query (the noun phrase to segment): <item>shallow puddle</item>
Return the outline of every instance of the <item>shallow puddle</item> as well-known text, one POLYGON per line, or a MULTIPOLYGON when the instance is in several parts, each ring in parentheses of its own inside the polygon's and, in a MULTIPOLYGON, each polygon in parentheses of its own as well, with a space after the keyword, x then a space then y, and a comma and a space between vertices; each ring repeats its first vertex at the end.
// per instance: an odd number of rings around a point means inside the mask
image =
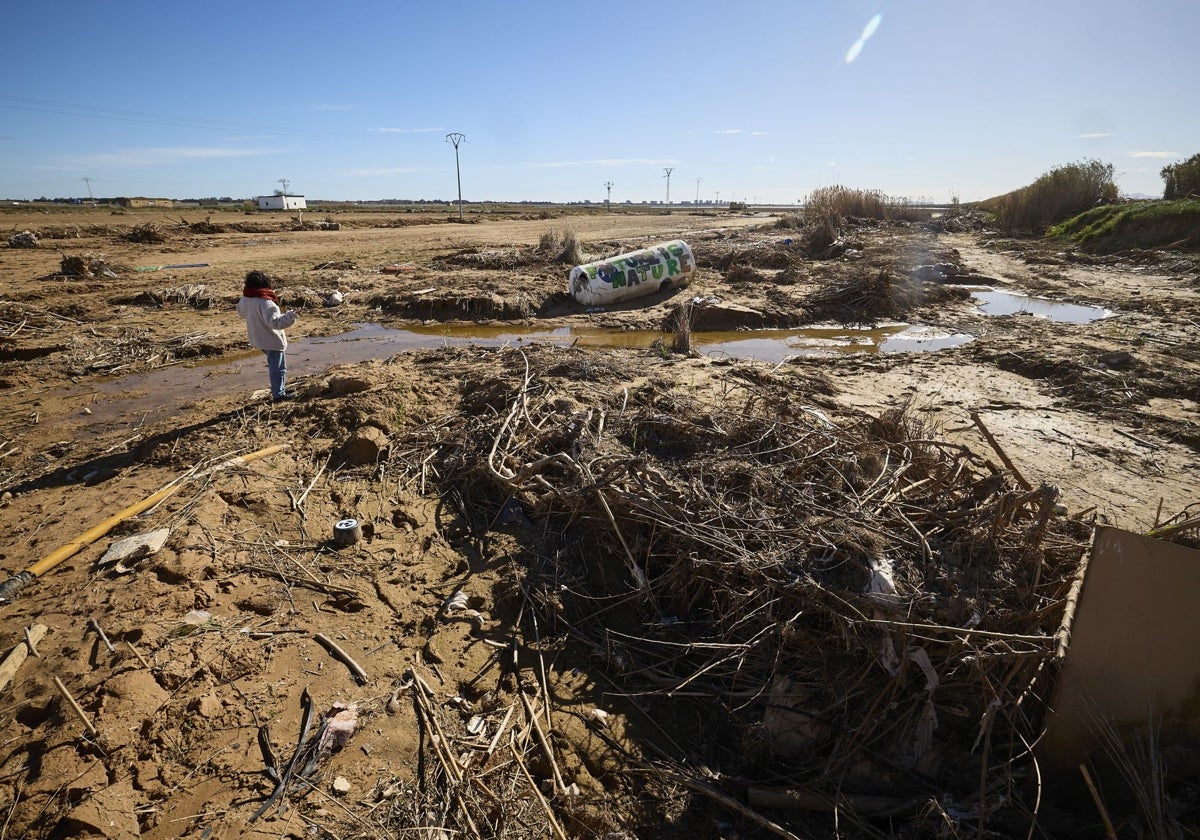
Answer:
MULTIPOLYGON (((647 349, 659 341, 669 347, 672 335, 656 331, 616 330, 588 326, 547 329, 534 326, 494 325, 435 325, 396 329, 368 323, 344 334, 295 340, 288 348, 287 360, 290 379, 320 374, 330 367, 386 357, 409 350, 468 345, 495 347, 547 342, 571 346, 647 349)), ((80 418, 81 423, 95 431, 111 424, 134 427, 216 394, 243 391, 248 394, 267 385, 266 365, 261 352, 247 351, 234 356, 175 366, 101 383, 81 392, 89 396, 91 414, 80 418)), ((797 355, 920 352, 944 349, 969 342, 974 337, 901 324, 860 330, 829 326, 796 330, 768 330, 692 333, 692 346, 706 356, 758 360, 776 364, 797 355)))
POLYGON ((1068 303, 1033 297, 992 289, 980 289, 972 292, 972 297, 984 314, 996 316, 1026 314, 1045 318, 1056 323, 1083 324, 1114 316, 1112 311, 1099 307, 1068 303))

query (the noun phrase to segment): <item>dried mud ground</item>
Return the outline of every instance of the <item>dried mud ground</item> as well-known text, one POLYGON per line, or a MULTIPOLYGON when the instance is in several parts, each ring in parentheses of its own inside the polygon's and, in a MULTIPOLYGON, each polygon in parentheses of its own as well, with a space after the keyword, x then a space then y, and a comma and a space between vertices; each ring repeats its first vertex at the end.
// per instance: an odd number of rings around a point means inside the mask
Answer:
MULTIPOLYGON (((0 248, 0 569, 10 576, 183 475, 175 495, 72 555, 0 608, 5 652, 39 623, 47 634, 0 696, 0 837, 180 837, 437 836, 419 784, 435 757, 425 727, 438 716, 451 730, 433 741, 481 768, 516 729, 532 744, 550 738, 558 762, 530 759, 529 774, 552 794, 550 806, 524 786, 484 788, 506 811, 510 834, 545 824, 548 806, 570 836, 751 837, 779 834, 759 820, 664 775, 647 779, 644 762, 666 756, 695 768, 747 747, 724 742, 704 712, 658 695, 643 698, 583 643, 543 644, 519 580, 531 554, 581 551, 518 505, 478 507, 437 468, 453 419, 480 412, 506 413, 522 389, 520 348, 450 347, 414 351, 327 369, 291 363, 299 400, 274 406, 254 393, 266 380, 233 308, 247 269, 271 271, 286 307, 303 308, 291 340, 340 334, 359 324, 524 324, 661 330, 680 302, 700 297, 693 329, 791 328, 845 318, 845 302, 821 291, 886 272, 896 319, 976 337, 958 348, 930 353, 806 355, 775 364, 675 354, 668 349, 528 348, 571 387, 572 410, 633 400, 749 406, 763 389, 788 395, 839 423, 904 408, 933 437, 968 449, 1031 485, 1056 485, 1068 516, 1142 531, 1194 504, 1200 431, 1200 274, 1197 255, 1155 251, 1096 258, 1052 243, 1004 239, 983 231, 947 234, 917 223, 850 227, 835 257, 815 261, 773 216, 604 214, 539 217, 483 215, 464 225, 434 214, 305 214, 338 223, 330 231, 278 216, 74 208, 0 215, 7 232, 37 231, 39 248, 0 248), (644 243, 683 237, 701 266, 691 285, 628 306, 586 313, 563 295, 567 267, 538 242, 564 228, 577 232, 586 253, 605 257, 644 243), (358 728, 290 801, 249 822, 272 791, 257 733, 264 723, 283 763, 296 744, 305 690, 319 713, 355 703, 358 728), (937 264, 959 276, 1051 299, 1108 307, 1114 316, 1086 324, 1062 324, 1026 315, 990 317, 928 276, 937 264), (169 527, 165 548, 121 573, 98 562, 114 538, 169 527), (364 540, 346 549, 330 545, 333 522, 352 516, 367 526, 364 540), (226 458, 282 443, 288 448, 253 463, 210 470, 226 458), (330 639, 363 669, 360 679, 313 636, 330 639), (541 725, 527 723, 526 703, 546 705, 541 725), (79 703, 86 725, 63 699, 56 677, 79 703), (83 277, 60 273, 69 257, 81 257, 83 277), (115 647, 110 653, 91 627, 94 620, 115 647), (336 308, 322 303, 336 289, 346 300, 336 308), (134 270, 195 262, 204 268, 134 270)), ((624 579, 624 560, 597 554, 591 574, 624 579)), ((801 831, 789 813, 768 818, 801 831)))

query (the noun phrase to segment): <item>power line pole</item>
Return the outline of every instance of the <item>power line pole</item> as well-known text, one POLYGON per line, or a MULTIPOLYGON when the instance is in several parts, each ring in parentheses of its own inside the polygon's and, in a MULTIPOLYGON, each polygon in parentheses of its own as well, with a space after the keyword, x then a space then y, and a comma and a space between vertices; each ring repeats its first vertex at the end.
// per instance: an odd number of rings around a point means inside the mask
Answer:
POLYGON ((666 203, 669 207, 670 201, 670 192, 669 190, 671 173, 673 172, 673 168, 664 167, 665 176, 666 180, 666 203))
POLYGON ((611 209, 611 189, 613 185, 613 181, 605 181, 604 185, 607 191, 606 203, 606 208, 611 209))
POLYGON ((696 195, 695 204, 698 208, 699 204, 699 196, 700 184, 702 179, 698 177, 695 179, 696 187, 696 195))
POLYGON ((456 173, 458 189, 458 206, 460 223, 463 219, 461 184, 461 174, 459 164, 459 146, 461 142, 465 141, 465 134, 454 132, 446 135, 446 141, 450 142, 453 146, 455 151, 456 167, 456 173))
POLYGON ((287 196, 290 183, 288 179, 284 178, 277 181, 282 185, 282 195, 287 196))
POLYGON ((89 200, 94 200, 94 197, 92 193, 91 184, 92 179, 89 177, 84 177, 82 180, 84 181, 87 187, 89 196, 89 200))

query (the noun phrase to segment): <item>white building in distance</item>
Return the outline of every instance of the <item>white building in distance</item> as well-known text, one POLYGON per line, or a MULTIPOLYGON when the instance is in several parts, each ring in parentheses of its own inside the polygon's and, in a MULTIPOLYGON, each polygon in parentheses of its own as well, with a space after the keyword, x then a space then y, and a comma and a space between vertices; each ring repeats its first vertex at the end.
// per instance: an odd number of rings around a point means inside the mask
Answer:
POLYGON ((259 210, 301 210, 306 209, 305 197, 301 195, 279 194, 258 196, 256 200, 259 210))

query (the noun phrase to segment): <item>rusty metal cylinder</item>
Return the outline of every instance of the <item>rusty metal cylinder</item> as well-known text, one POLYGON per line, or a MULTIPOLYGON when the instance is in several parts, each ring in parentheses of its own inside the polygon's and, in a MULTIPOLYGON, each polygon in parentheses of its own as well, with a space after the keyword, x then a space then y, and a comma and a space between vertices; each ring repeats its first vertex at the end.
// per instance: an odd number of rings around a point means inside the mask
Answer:
POLYGON ((645 296, 669 289, 688 285, 696 270, 695 258, 687 244, 679 239, 572 268, 568 278, 568 291, 576 301, 586 306, 602 306, 645 296))

